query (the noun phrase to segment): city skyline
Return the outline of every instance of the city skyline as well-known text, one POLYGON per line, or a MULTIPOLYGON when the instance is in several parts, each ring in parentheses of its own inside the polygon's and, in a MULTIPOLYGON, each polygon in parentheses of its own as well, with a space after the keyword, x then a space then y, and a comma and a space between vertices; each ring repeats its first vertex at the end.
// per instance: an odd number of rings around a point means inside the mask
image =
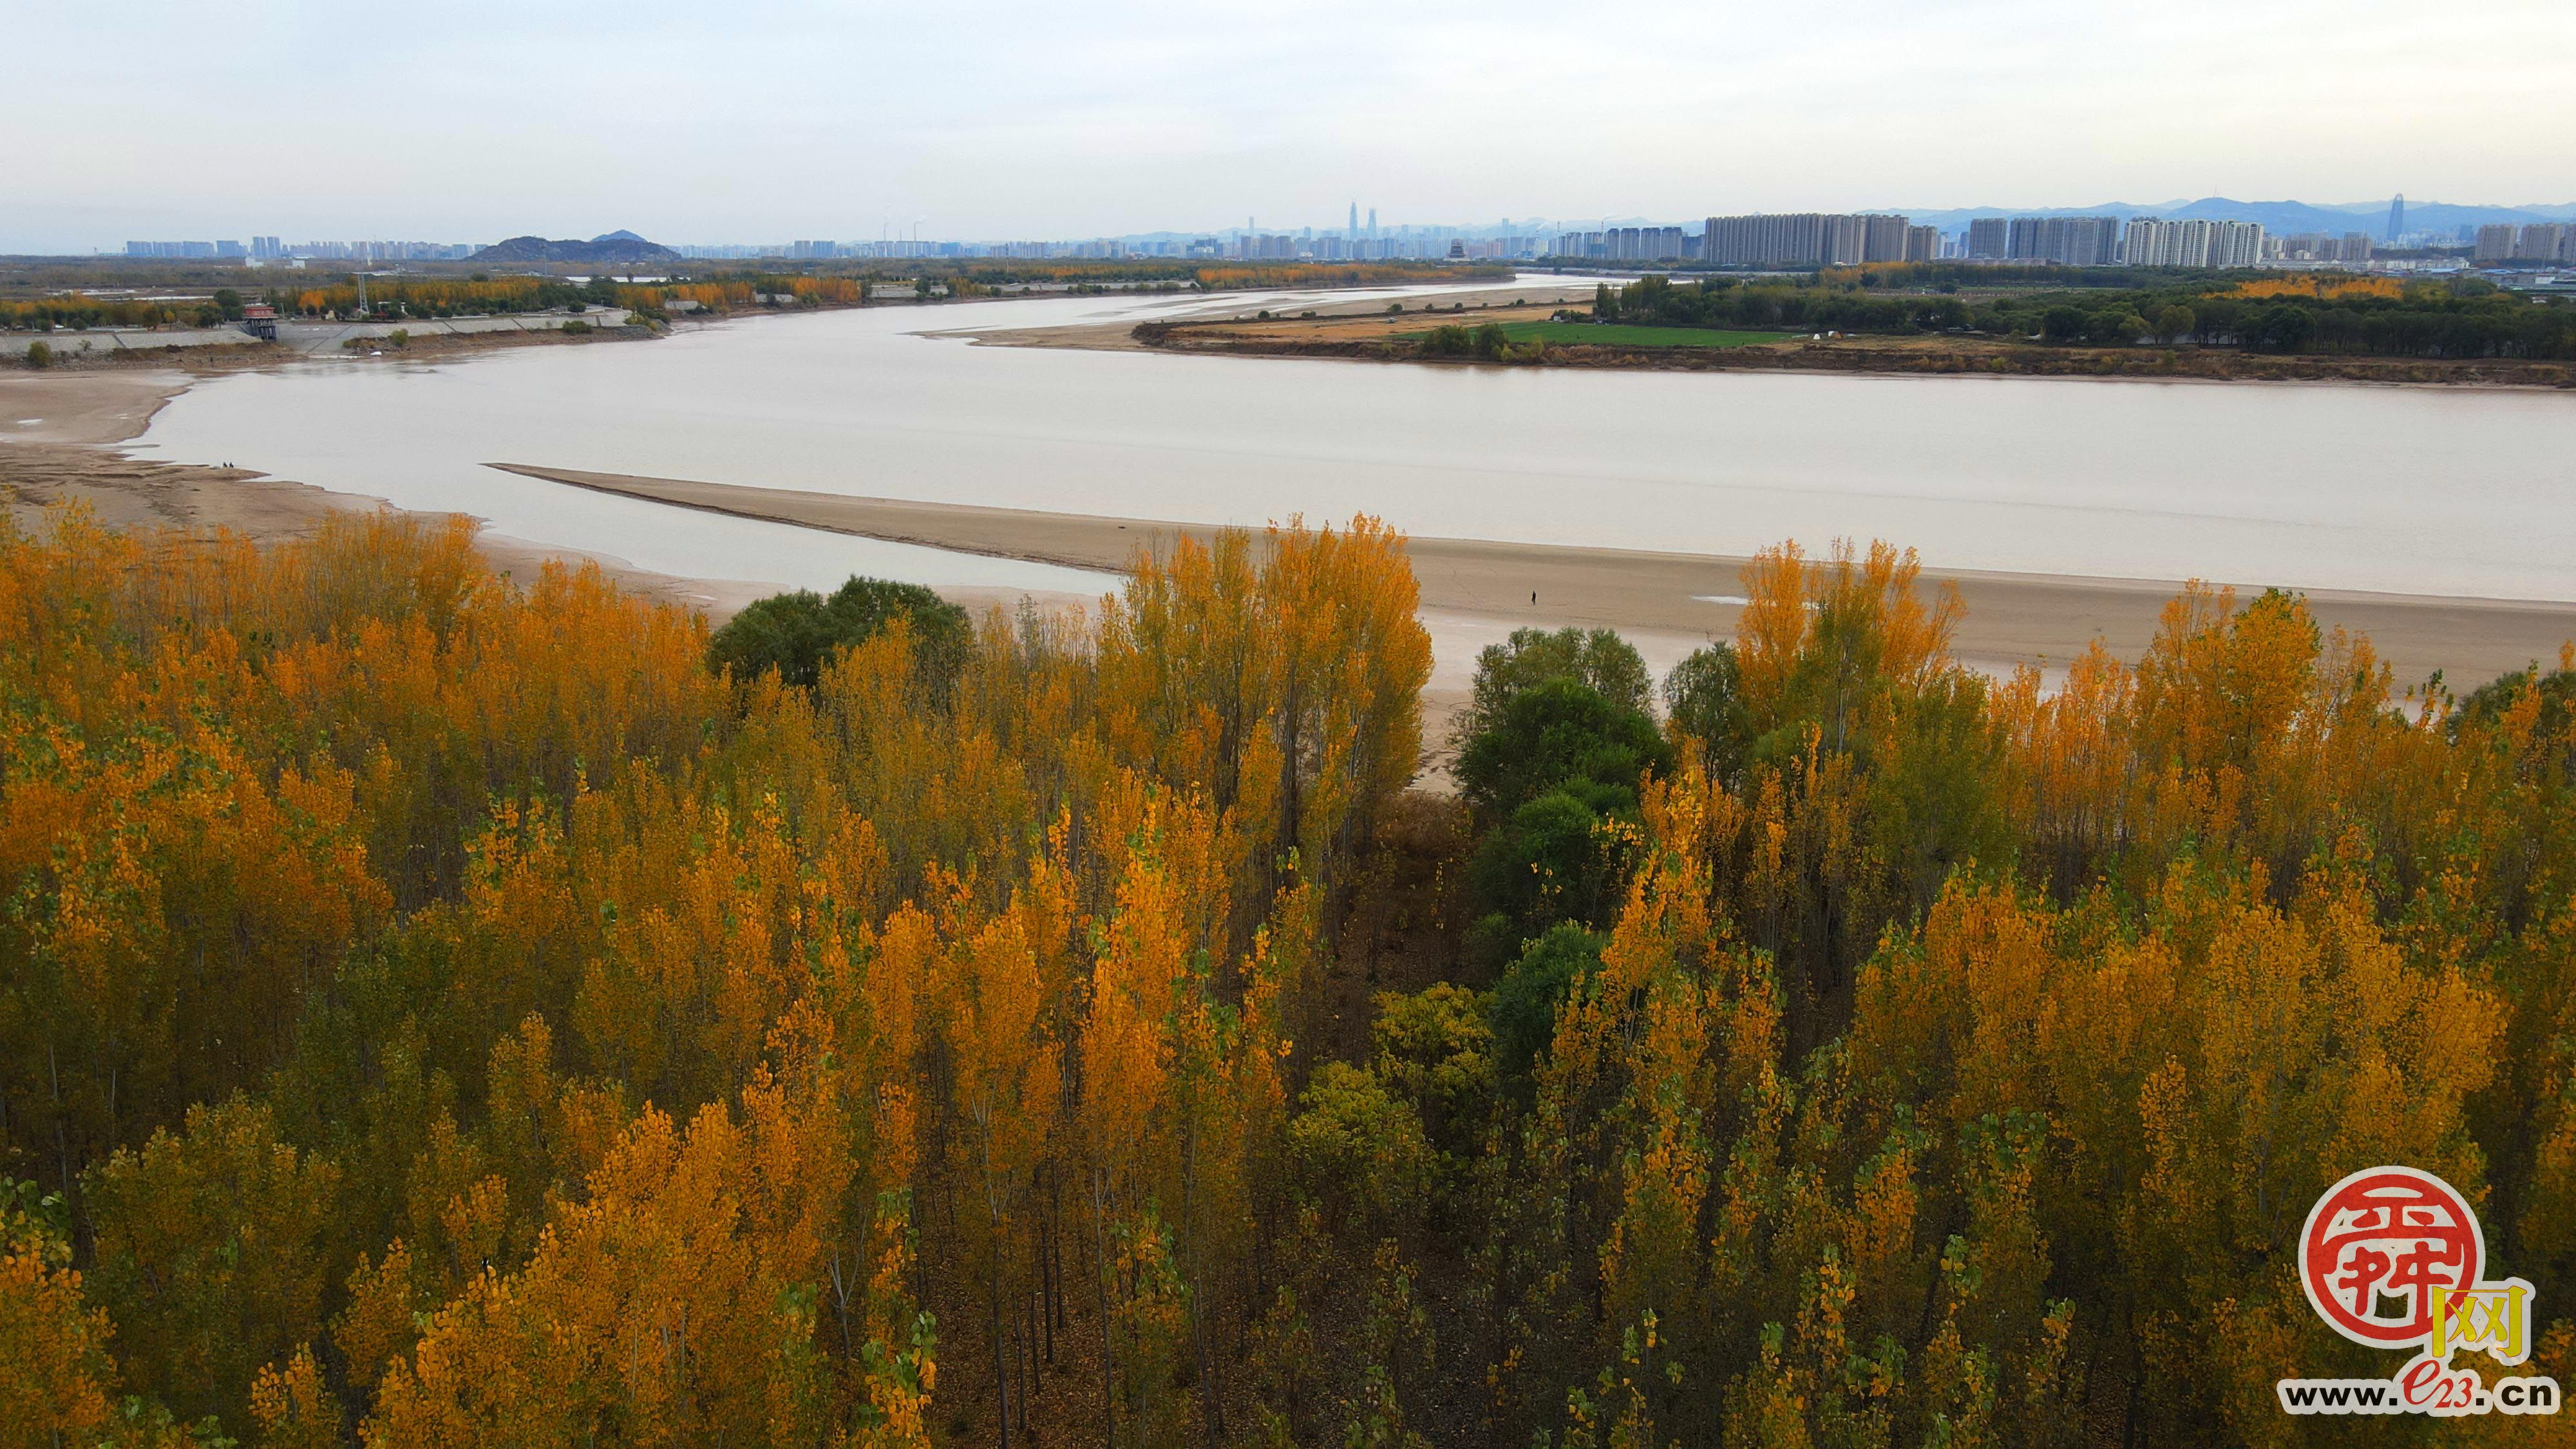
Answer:
MULTIPOLYGON (((1503 258, 1553 255, 1631 260, 1705 256, 1702 239, 1720 223, 1806 226, 1805 243, 1731 241, 1719 262, 1981 259, 2037 259, 2084 265, 2131 257, 2124 241, 2142 222, 2203 236, 2211 226, 2268 231, 2277 239, 2341 238, 2339 256, 2366 260, 2372 245, 2492 247, 2495 234, 2576 222, 2576 204, 2549 204, 2511 211, 2427 201, 2415 215, 2444 218, 2439 225, 2410 231, 2401 193, 2385 204, 2239 203, 2216 197, 2146 208, 2122 203, 2018 212, 1980 207, 1923 212, 1769 213, 1706 217, 1698 228, 1618 218, 1569 222, 1531 215, 1488 223, 1410 222, 1380 224, 1374 205, 1363 227, 1357 201, 1348 202, 1342 226, 1291 226, 1275 232, 1250 215, 1238 226, 1144 231, 1099 238, 989 239, 912 236, 719 242, 676 240, 673 248, 689 257, 794 259, 1102 255, 1343 261, 1433 256, 1451 239, 1467 240, 1470 256, 1503 258)), ((467 260, 484 243, 388 239, 286 241, 274 233, 249 238, 128 240, 100 254, 179 259, 395 262, 467 260)))
POLYGON ((212 235, 232 227, 301 235, 582 235, 620 225, 656 237, 870 236, 923 223, 950 237, 1118 235, 1178 217, 1272 215, 1325 225, 1359 196, 1394 197, 1421 218, 1480 216, 1500 194, 1549 217, 1682 220, 1708 211, 1902 210, 1942 196, 2014 210, 2108 196, 2453 194, 2515 205, 2540 188, 2529 138, 2564 133, 2576 117, 2576 10, 2535 0, 2464 0, 2433 21, 2394 0, 2302 0, 2258 11, 2188 0, 2142 12, 2073 15, 2023 0, 1924 8, 1870 2, 1818 18, 1722 4, 1620 35, 1535 0, 1506 0, 1466 20, 1326 3, 1295 23, 1137 2, 1069 11, 1002 0, 977 15, 972 45, 912 35, 876 9, 782 0, 710 31, 697 7, 645 0, 607 27, 579 6, 466 0, 378 61, 338 7, 285 2, 242 14, 146 0, 128 8, 38 7, 12 34, 29 55, 115 55, 138 32, 190 60, 100 106, 100 77, 76 66, 25 67, 0 134, 13 163, 0 249, 81 251, 140 235, 212 235), (350 104, 376 83, 356 55, 399 73, 403 104, 350 104), (1640 125, 1634 102, 1651 95, 1657 116, 1704 123, 1640 125))

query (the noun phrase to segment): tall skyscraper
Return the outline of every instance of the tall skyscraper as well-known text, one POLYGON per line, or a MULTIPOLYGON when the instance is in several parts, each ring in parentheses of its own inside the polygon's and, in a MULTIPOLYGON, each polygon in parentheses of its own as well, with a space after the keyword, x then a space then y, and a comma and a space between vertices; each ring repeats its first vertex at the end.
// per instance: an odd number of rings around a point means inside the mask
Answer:
POLYGON ((2405 202, 2401 192, 2394 196, 2388 214, 2386 228, 2386 239, 2393 245, 2405 230, 2405 202))
POLYGON ((1368 234, 1373 239, 1377 237, 1379 233, 1377 208, 1371 207, 1368 213, 1368 234))
POLYGON ((1355 199, 1351 204, 1349 213, 1348 234, 1355 237, 1358 233, 1359 217, 1355 199))

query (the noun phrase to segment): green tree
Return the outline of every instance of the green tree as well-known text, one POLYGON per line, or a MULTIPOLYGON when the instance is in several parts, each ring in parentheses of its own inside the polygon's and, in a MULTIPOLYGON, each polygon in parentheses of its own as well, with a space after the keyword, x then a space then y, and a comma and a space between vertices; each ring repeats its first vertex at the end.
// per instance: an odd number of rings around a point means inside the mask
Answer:
POLYGON ((1531 1071, 1552 1042, 1558 1009, 1576 985, 1599 969, 1603 937, 1577 924, 1562 921, 1528 942, 1492 990, 1488 1011, 1495 1068, 1498 1076, 1525 1097, 1531 1071))
POLYGON ((2180 341, 2192 335, 2197 325, 2197 320, 2191 308, 2179 303, 2170 303, 2160 309, 2155 318, 2155 333, 2169 343, 2180 341))
POLYGON ((1729 780, 1743 761, 1751 736, 1750 715, 1743 694, 1740 664, 1732 643, 1721 642, 1693 652, 1673 668, 1664 681, 1663 691, 1669 725, 1679 736, 1699 743, 1704 767, 1712 779, 1729 780))
POLYGON ((962 667, 972 639, 971 622, 966 612, 921 586, 854 576, 828 598, 804 589, 754 602, 709 638, 709 666, 747 682, 775 668, 788 684, 810 687, 819 680, 823 668, 837 653, 873 637, 897 616, 909 619, 920 676, 930 684, 934 697, 943 698, 962 667))
POLYGON ((2095 312, 2087 319, 2086 334, 2089 340, 2102 345, 2124 345, 2137 341, 2148 333, 2148 326, 2137 313, 2123 306, 2116 306, 2095 312))
POLYGON ((1619 823, 1635 820, 1641 776, 1670 769, 1672 749, 1650 716, 1571 678, 1558 676, 1511 697, 1495 724, 1469 740, 1456 769, 1464 794, 1487 830, 1469 862, 1468 880, 1483 913, 1501 919, 1479 921, 1478 954, 1489 961, 1509 952, 1509 942, 1566 918, 1600 925, 1613 907, 1626 852, 1619 823))
POLYGON ((2264 346, 2283 352, 2297 352, 2304 349, 2316 331, 2316 318, 2307 308, 2288 303, 2283 303, 2267 309, 2261 314, 2258 323, 2260 341, 2264 346))
POLYGON ((1651 676, 1638 652, 1613 630, 1567 628, 1551 631, 1527 628, 1515 630, 1503 644, 1490 645, 1480 652, 1470 703, 1459 719, 1457 730, 1462 741, 1498 724, 1506 707, 1521 694, 1553 679, 1571 679, 1594 690, 1618 706, 1642 712, 1648 708, 1651 676))
POLYGON ((1645 772, 1667 770, 1672 751, 1652 718, 1636 706, 1621 702, 1574 678, 1557 675, 1511 697, 1492 724, 1471 738, 1461 753, 1457 770, 1467 800, 1489 820, 1502 819, 1566 782, 1609 787, 1633 802, 1636 783, 1645 772))

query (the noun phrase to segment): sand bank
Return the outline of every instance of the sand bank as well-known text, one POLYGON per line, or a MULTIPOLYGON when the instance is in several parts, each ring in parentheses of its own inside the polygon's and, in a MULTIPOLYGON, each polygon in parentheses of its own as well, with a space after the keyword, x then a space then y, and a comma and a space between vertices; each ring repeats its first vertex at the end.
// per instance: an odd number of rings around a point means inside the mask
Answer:
MULTIPOLYGON (((1739 609, 1743 558, 1551 546, 1451 538, 1415 538, 1409 545, 1425 611, 1501 629, 1520 626, 1600 625, 1666 642, 1731 637, 1739 609)), ((495 463, 494 467, 529 477, 678 506, 951 550, 1110 571, 1124 568, 1138 551, 1215 533, 1206 525, 847 496, 495 463)), ((2099 638, 2116 654, 2134 660, 2151 640, 2161 607, 2182 587, 2179 582, 1926 570, 1927 581, 1956 585, 1968 610, 1954 642, 1963 660, 1998 673, 2020 664, 2060 668, 2099 638)), ((2323 624, 2368 634, 2404 684, 2441 670, 2455 686, 2470 686, 2536 659, 2553 660, 2562 641, 2576 636, 2576 604, 2318 591, 2307 596, 2323 624)))

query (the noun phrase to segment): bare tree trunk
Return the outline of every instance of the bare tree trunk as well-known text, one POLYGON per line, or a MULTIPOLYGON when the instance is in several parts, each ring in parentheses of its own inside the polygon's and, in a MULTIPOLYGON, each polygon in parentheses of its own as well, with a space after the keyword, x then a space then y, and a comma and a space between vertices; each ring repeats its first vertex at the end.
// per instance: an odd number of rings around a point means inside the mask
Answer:
POLYGON ((1108 1449, 1114 1449, 1117 1443, 1114 1362, 1114 1335, 1109 1292, 1109 1265, 1106 1253, 1105 1224, 1105 1188, 1095 1172, 1093 1184, 1095 1232, 1095 1276, 1098 1287, 1102 1344, 1102 1378, 1104 1413, 1104 1443, 1108 1449))

